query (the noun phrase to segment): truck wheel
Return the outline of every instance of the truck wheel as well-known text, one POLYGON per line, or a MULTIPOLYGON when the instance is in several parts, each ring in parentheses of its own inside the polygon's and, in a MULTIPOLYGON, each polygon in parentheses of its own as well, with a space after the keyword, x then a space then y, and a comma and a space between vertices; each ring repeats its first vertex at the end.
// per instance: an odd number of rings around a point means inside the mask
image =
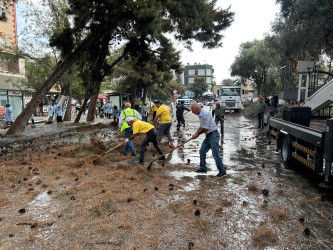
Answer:
POLYGON ((237 113, 241 110, 238 109, 233 110, 236 112, 234 113, 237 113))
POLYGON ((290 163, 292 159, 291 154, 291 146, 289 142, 288 137, 285 137, 282 142, 281 149, 281 156, 284 163, 286 164, 290 163))

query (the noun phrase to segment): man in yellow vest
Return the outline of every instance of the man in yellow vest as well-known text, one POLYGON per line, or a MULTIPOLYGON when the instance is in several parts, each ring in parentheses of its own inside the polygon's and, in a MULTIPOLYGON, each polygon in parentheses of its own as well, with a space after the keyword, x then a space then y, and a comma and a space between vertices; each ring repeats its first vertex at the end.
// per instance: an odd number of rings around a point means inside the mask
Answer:
POLYGON ((164 135, 168 138, 170 147, 173 148, 175 147, 173 141, 173 140, 170 134, 171 125, 172 125, 171 111, 169 107, 163 104, 159 101, 156 101, 155 105, 157 106, 156 116, 153 123, 154 127, 156 125, 158 118, 160 121, 160 126, 159 131, 157 136, 157 140, 160 144, 163 135, 164 135))
MULTIPOLYGON (((137 110, 131 109, 131 104, 128 102, 127 101, 124 105, 124 110, 122 110, 120 115, 119 117, 119 121, 118 125, 120 128, 121 132, 124 131, 125 131, 125 136, 126 138, 130 138, 132 136, 133 132, 132 128, 129 126, 125 120, 127 117, 131 117, 135 120, 140 120, 142 119, 141 115, 136 111, 137 110)), ((130 141, 129 140, 126 144, 124 151, 121 152, 121 154, 126 155, 129 149, 132 151, 132 156, 136 156, 136 151, 132 142, 130 141)))
MULTIPOLYGON (((131 140, 135 138, 138 134, 146 133, 146 137, 143 141, 140 146, 140 157, 139 164, 143 165, 144 161, 144 155, 146 146, 148 146, 150 142, 152 142, 155 148, 159 153, 160 155, 164 153, 158 145, 157 140, 156 130, 154 126, 149 123, 138 120, 136 120, 132 117, 127 117, 125 121, 126 121, 129 126, 133 128, 133 134, 130 138, 126 139, 126 142, 131 140)), ((166 158, 162 155, 161 160, 163 160, 166 158)))

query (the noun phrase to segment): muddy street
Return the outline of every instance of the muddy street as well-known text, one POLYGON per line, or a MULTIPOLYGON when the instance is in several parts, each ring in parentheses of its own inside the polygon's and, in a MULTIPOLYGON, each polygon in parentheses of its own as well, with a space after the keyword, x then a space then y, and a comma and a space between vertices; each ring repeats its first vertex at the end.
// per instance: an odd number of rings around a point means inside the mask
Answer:
MULTIPOLYGON (((332 217, 331 213, 333 205, 331 194, 319 190, 314 179, 296 166, 285 166, 280 159, 280 154, 275 152, 276 144, 268 144, 265 131, 258 130, 255 121, 247 118, 243 112, 231 114, 225 122, 225 136, 220 145, 220 150, 228 175, 222 178, 214 177, 218 172, 210 150, 207 155, 208 172, 203 174, 194 172, 199 166, 199 151, 204 134, 186 144, 168 155, 166 162, 158 161, 154 162, 149 172, 146 168, 158 153, 151 145, 146 153, 144 166, 140 166, 134 157, 120 155, 116 149, 92 164, 92 159, 123 141, 123 137, 116 132, 112 126, 100 126, 96 128, 64 134, 55 138, 46 138, 8 147, 0 162, 0 248, 5 249, 192 249, 255 249, 269 247, 273 249, 333 249, 332 217)), ((191 113, 185 115, 187 126, 179 131, 173 125, 172 134, 176 145, 188 140, 199 126, 199 118, 191 113)), ((134 145, 138 151, 143 137, 135 138, 134 145)), ((169 149, 166 143, 161 148, 165 152, 169 149)))

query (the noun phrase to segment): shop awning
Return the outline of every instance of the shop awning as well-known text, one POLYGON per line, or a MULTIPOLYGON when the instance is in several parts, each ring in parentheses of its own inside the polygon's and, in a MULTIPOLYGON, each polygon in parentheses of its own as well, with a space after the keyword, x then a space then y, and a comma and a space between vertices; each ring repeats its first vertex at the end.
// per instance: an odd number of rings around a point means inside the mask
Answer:
POLYGON ((98 99, 107 99, 107 97, 101 94, 98 94, 98 99))

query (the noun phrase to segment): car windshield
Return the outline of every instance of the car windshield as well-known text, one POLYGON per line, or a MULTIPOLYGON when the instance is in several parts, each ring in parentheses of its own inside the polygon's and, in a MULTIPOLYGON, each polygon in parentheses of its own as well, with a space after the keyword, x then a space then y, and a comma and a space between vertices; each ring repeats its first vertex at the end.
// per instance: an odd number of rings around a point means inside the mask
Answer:
POLYGON ((221 91, 221 95, 224 96, 240 96, 240 89, 238 88, 222 88, 221 91))

